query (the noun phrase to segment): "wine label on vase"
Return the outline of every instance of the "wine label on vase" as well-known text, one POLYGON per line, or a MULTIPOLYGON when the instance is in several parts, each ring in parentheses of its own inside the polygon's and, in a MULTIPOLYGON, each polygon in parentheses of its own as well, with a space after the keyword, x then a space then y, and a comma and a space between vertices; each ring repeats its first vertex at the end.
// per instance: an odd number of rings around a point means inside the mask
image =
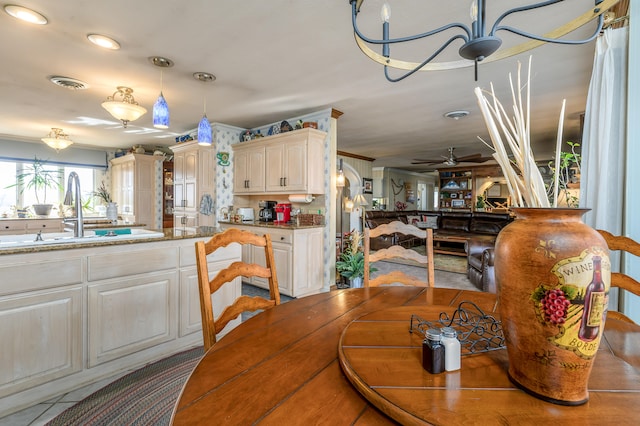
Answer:
POLYGON ((596 354, 603 331, 606 316, 611 278, 611 269, 608 254, 599 248, 591 248, 583 251, 579 256, 563 259, 555 264, 551 272, 558 277, 558 283, 548 285, 543 283, 534 290, 531 297, 534 302, 538 319, 547 326, 557 330, 556 334, 548 338, 550 342, 563 349, 570 350, 583 359, 591 359, 596 354))

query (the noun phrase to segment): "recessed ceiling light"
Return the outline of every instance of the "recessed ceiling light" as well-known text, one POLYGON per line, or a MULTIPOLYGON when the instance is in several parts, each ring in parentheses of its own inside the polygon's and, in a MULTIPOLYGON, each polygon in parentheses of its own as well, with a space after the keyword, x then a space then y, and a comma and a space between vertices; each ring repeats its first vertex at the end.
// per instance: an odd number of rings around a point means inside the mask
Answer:
POLYGON ((15 5, 5 5, 4 10, 10 15, 14 17, 23 21, 31 23, 40 25, 44 25, 48 23, 48 20, 41 14, 30 9, 23 7, 15 5))
POLYGON ((87 37, 89 41, 98 46, 101 47, 112 50, 117 50, 120 48, 120 44, 115 40, 106 36, 98 34, 88 34, 87 37))
POLYGON ((444 117, 453 119, 457 120, 461 118, 463 118, 469 115, 469 111, 462 110, 458 110, 456 111, 451 111, 444 114, 444 117))
POLYGON ((193 75, 195 79, 196 79, 203 82, 211 82, 216 80, 216 76, 212 74, 205 72, 195 72, 193 75))

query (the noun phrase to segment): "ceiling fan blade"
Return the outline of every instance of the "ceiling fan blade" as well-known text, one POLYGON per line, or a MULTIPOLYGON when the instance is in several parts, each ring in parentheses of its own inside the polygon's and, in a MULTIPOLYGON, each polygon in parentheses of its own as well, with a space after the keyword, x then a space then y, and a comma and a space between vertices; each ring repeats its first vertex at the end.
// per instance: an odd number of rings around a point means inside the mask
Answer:
POLYGON ((466 156, 457 158, 458 163, 459 162, 464 162, 483 163, 493 158, 491 157, 482 157, 482 153, 478 153, 476 154, 468 155, 466 156))
POLYGON ((414 162, 410 163, 413 164, 435 164, 443 162, 444 161, 440 159, 436 160, 416 159, 414 159, 414 162))

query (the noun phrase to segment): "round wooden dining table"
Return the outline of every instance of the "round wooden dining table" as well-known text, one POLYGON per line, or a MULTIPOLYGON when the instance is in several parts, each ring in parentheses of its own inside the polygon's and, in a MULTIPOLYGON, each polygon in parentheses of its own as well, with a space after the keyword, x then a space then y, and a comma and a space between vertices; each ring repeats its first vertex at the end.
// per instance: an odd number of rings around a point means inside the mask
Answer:
MULTIPOLYGON (((351 384, 340 365, 339 350, 341 337, 354 321, 366 315, 391 309, 402 309, 419 314, 424 308, 445 309, 456 306, 463 301, 472 301, 488 314, 497 310, 496 295, 488 293, 437 288, 393 287, 379 287, 333 291, 293 300, 263 312, 244 322, 218 341, 204 356, 188 379, 176 404, 172 417, 172 425, 228 424, 235 425, 255 424, 276 425, 385 425, 398 423, 378 402, 373 403, 351 384)), ((476 411, 479 405, 487 412, 495 411, 500 424, 540 423, 541 412, 550 419, 567 424, 578 424, 572 420, 572 410, 586 409, 601 393, 592 394, 591 400, 583 407, 563 407, 543 402, 516 389, 505 379, 497 381, 504 389, 499 399, 480 391, 468 397, 474 408, 466 414, 466 405, 452 380, 440 390, 439 412, 450 410, 460 411, 465 424, 491 424, 476 411), (504 416, 499 416, 504 407, 510 408, 504 416), (509 407, 512 403, 521 405, 516 409, 509 407), (508 418, 514 412, 520 413, 518 417, 508 418)), ((615 361, 624 367, 628 374, 637 376, 640 363, 640 326, 616 321, 612 327, 608 323, 602 350, 616 352, 615 361)), ((617 420, 616 424, 637 424, 635 409, 640 403, 640 393, 629 392, 615 402, 622 404, 594 414, 587 420, 580 414, 581 424, 607 424, 612 412, 616 419, 619 411, 627 411, 626 419, 617 420)), ((485 365, 490 374, 506 376, 506 355, 485 365)), ((406 316, 402 333, 408 335, 410 319, 406 316)), ((433 401, 416 399, 415 404, 431 405, 433 401)), ((476 366, 474 374, 484 374, 482 366, 476 366)), ((408 391, 405 397, 410 402, 416 394, 408 391)), ((605 393, 607 383, 598 383, 605 393)), ((471 362, 464 359, 463 368, 471 362)), ((613 383, 621 378, 610 377, 613 383)), ((423 419, 416 423, 428 424, 423 419)))

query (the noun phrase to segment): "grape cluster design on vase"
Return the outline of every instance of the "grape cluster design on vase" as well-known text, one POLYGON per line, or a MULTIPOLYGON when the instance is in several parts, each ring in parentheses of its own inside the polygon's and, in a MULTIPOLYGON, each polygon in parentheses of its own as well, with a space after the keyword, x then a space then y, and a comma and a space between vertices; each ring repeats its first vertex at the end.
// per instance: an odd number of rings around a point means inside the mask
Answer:
POLYGON ((536 302, 536 307, 539 318, 542 322, 561 327, 566 325, 570 327, 575 324, 575 321, 579 322, 581 318, 581 311, 583 303, 578 294, 578 290, 575 286, 564 285, 555 288, 551 288, 541 285, 536 289, 532 295, 533 302, 536 302))

